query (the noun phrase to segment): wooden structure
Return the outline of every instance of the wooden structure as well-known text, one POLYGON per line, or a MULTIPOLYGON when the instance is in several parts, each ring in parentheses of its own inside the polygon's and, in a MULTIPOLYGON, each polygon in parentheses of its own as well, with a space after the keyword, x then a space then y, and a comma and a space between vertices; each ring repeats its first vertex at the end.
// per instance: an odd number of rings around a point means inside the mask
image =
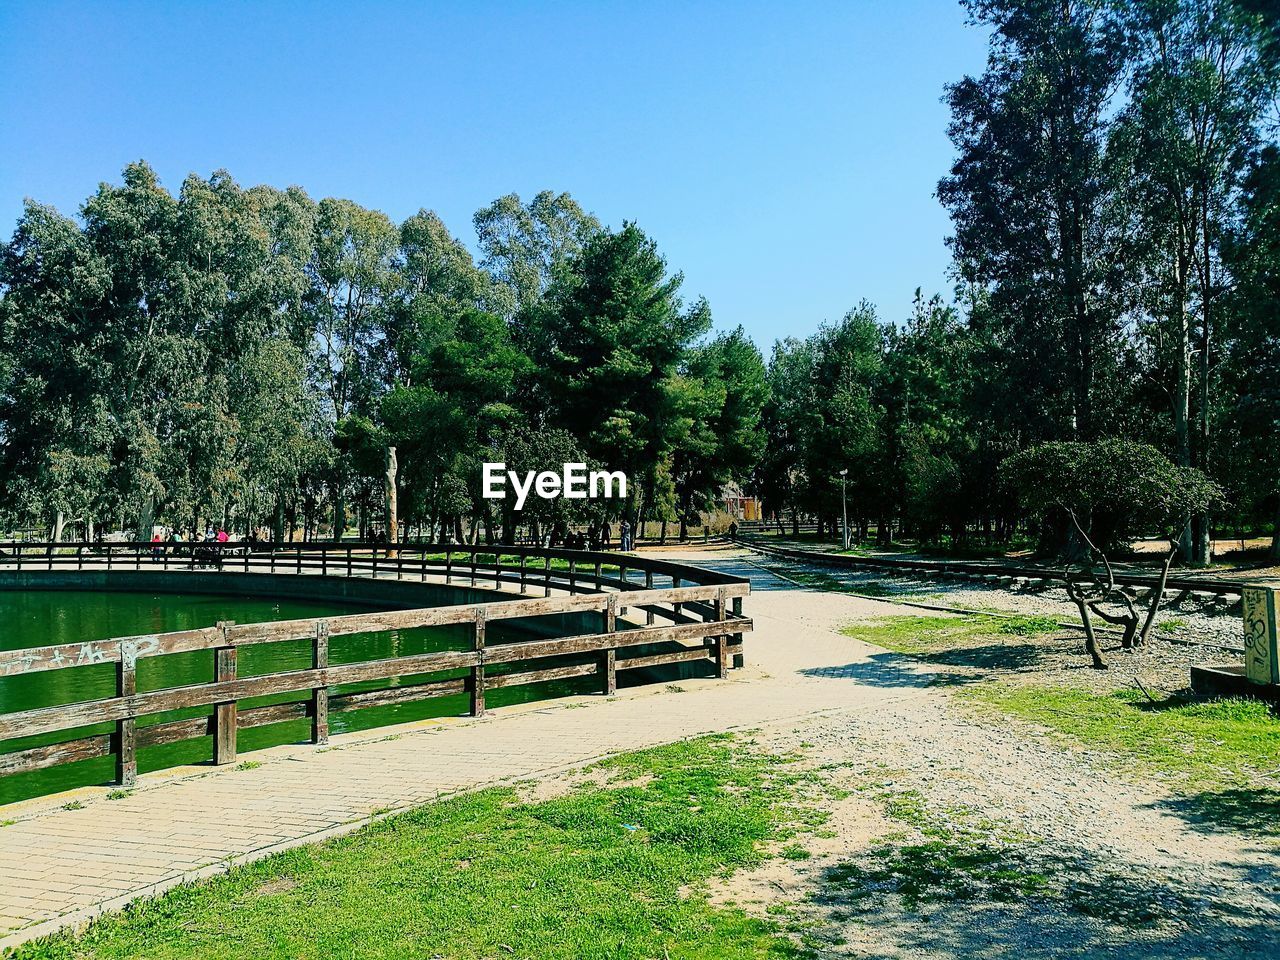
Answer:
MULTIPOLYGON (((742 662, 743 636, 753 625, 742 613, 742 598, 750 592, 747 580, 679 564, 624 555, 530 548, 400 544, 390 559, 385 544, 224 544, 223 568, 234 570, 426 580, 484 588, 507 587, 488 602, 243 625, 226 622, 200 629, 0 651, 0 678, 107 663, 116 664, 116 695, 110 698, 0 714, 0 740, 67 733, 67 740, 0 754, 0 776, 114 754, 118 783, 127 786, 136 781, 137 749, 211 735, 214 764, 233 762, 239 729, 310 718, 312 743, 326 743, 331 713, 468 693, 470 714, 483 716, 487 690, 585 676, 597 676, 601 694, 615 692, 618 672, 698 660, 711 663, 721 679, 742 662), (334 636, 458 624, 470 628, 469 648, 334 665, 329 662, 329 643, 334 636), (212 682, 138 692, 137 669, 141 658, 204 650, 214 659, 212 682), (251 677, 237 677, 237 653, 243 646, 310 640, 311 667, 251 677), (505 643, 487 643, 487 626, 497 622, 569 615, 598 625, 586 632, 505 643), (206 708, 207 716, 139 726, 138 719, 170 710, 206 708), (330 688, 355 682, 393 681, 435 674, 440 678, 337 694, 330 688), (292 693, 307 694, 296 702, 240 708, 246 698, 292 693), (83 736, 83 728, 110 724, 112 731, 83 736)), ((152 543, 0 544, 0 587, 8 570, 178 570, 192 562, 171 544, 157 554, 152 543)), ((174 574, 173 588, 182 590, 182 575, 174 574)))

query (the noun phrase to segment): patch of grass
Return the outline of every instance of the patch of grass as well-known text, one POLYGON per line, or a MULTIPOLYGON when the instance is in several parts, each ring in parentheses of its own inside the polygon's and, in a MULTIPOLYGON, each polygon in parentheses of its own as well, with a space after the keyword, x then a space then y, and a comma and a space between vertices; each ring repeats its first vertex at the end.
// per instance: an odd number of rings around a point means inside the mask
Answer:
POLYGON ((132 795, 132 791, 125 789, 113 789, 107 793, 106 798, 108 800, 118 800, 127 798, 132 795))
POLYGON ((13 958, 262 958, 349 956, 396 959, 408 956, 581 958, 778 958, 804 955, 776 922, 711 905, 702 891, 709 878, 759 863, 765 843, 785 840, 793 804, 810 784, 787 758, 765 755, 730 737, 712 737, 621 756, 600 764, 613 780, 602 787, 591 782, 565 796, 539 802, 521 802, 513 788, 490 789, 388 817, 344 838, 290 850, 203 883, 185 886, 96 922, 79 936, 66 934, 18 948, 13 958))
POLYGON ((248 771, 260 768, 263 765, 261 761, 253 760, 247 760, 238 764, 235 769, 239 771, 248 771))
POLYGON ((984 632, 991 634, 995 629, 988 617, 968 616, 908 615, 881 618, 867 623, 856 623, 844 628, 842 632, 847 636, 901 653, 931 652, 956 646, 959 642, 984 632))
POLYGON ((1029 636, 1058 632, 1062 629, 1054 618, 1043 616, 1021 616, 1010 618, 1001 618, 999 622, 999 632, 1006 635, 1029 636))
POLYGON ((73 800, 62 805, 61 809, 68 811, 72 811, 84 809, 84 805, 81 801, 73 800))
POLYGON ((1156 626, 1157 632, 1171 634, 1175 634, 1185 629, 1186 625, 1185 619, 1173 617, 1165 619, 1159 622, 1156 626))
POLYGON ((961 695, 1049 728, 1081 744, 1108 751, 1141 769, 1191 788, 1255 787, 1260 774, 1274 775, 1280 767, 1280 720, 1263 702, 1240 699, 1202 700, 1175 698, 1152 702, 1138 690, 1123 690, 1100 694, 1062 687, 986 684, 965 689, 961 695))
POLYGON ((996 617, 976 613, 968 615, 943 616, 937 615, 912 615, 885 617, 870 622, 853 624, 842 629, 845 635, 900 653, 911 654, 925 654, 960 648, 981 637, 1028 636, 1057 632, 1061 629, 1052 618, 1034 616, 996 617))

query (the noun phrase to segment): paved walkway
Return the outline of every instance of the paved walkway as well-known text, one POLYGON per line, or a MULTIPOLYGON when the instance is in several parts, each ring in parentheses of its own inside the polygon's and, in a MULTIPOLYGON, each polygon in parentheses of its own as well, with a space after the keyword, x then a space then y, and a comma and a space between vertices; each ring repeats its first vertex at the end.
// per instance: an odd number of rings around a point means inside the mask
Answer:
POLYGON ((927 673, 908 661, 838 634, 839 625, 859 617, 911 611, 863 599, 805 591, 739 560, 732 548, 689 553, 678 558, 752 577, 754 591, 744 608, 756 625, 746 639, 747 667, 725 680, 682 681, 678 688, 650 687, 624 691, 614 698, 584 697, 496 710, 483 719, 431 721, 334 738, 328 749, 295 744, 250 754, 262 766, 146 775, 133 795, 109 802, 102 787, 74 792, 84 807, 65 810, 66 794, 0 813, 17 820, 0 829, 0 949, 124 905, 131 899, 225 869, 231 859, 248 859, 354 829, 376 814, 428 801, 444 794, 576 766, 604 755, 718 731, 757 726, 834 711, 871 709, 902 698, 927 696, 927 673))

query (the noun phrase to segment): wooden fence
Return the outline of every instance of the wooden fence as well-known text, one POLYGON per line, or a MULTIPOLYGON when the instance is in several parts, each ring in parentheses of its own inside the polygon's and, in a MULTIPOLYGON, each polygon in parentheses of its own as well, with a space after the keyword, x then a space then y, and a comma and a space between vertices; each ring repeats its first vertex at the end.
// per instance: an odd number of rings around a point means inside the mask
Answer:
MULTIPOLYGON (((312 743, 327 742, 330 713, 468 693, 471 716, 483 716, 487 689, 587 676, 597 676, 601 694, 613 694, 620 671, 693 661, 710 661, 720 678, 742 663, 743 635, 753 623, 742 615, 742 598, 750 592, 747 580, 679 564, 624 555, 529 548, 399 544, 389 557, 387 544, 307 544, 225 545, 218 559, 234 570, 426 579, 477 586, 507 586, 524 594, 539 588, 544 596, 517 598, 497 593, 491 602, 244 625, 227 622, 200 629, 0 651, 0 678, 95 664, 116 664, 115 697, 0 714, 0 741, 73 732, 93 725, 114 724, 114 730, 0 754, 0 776, 25 772, 69 762, 115 755, 117 782, 128 787, 136 780, 137 749, 211 735, 215 765, 234 761, 239 729, 310 718, 312 743), (471 648, 330 665, 329 644, 334 636, 459 624, 469 627, 471 648), (202 650, 210 652, 215 669, 212 682, 138 692, 137 671, 140 658, 202 650), (568 614, 598 616, 598 629, 572 636, 486 644, 487 627, 492 623, 568 614), (237 652, 242 646, 310 640, 311 667, 250 677, 237 677, 237 652), (331 687, 453 671, 453 678, 331 695, 331 687), (168 711, 209 707, 208 716, 139 726, 139 718, 168 711), (308 692, 306 700, 240 709, 239 701, 253 697, 308 692)), ((150 544, 0 544, 0 583, 8 570, 139 570, 188 568, 201 557, 183 556, 169 544, 161 554, 150 544)))

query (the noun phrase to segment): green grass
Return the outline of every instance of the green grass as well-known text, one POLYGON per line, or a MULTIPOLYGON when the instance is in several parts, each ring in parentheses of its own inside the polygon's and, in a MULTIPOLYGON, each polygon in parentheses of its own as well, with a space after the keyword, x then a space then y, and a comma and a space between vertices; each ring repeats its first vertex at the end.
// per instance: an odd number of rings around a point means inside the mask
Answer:
POLYGON ((1120 690, 1102 694, 1062 687, 988 684, 965 689, 963 696, 1049 728, 1085 746, 1105 750, 1147 772, 1157 774, 1186 788, 1217 788, 1255 785, 1259 774, 1275 775, 1280 768, 1280 720, 1260 701, 1229 699, 1201 701, 1176 697, 1152 703, 1140 690, 1120 690))
POLYGON ((64 935, 18 948, 13 958, 173 958, 414 957, 663 958, 796 957, 804 954, 776 923, 710 905, 702 890, 707 879, 760 862, 765 843, 789 841, 797 824, 820 819, 805 803, 815 775, 799 774, 787 759, 763 754, 729 737, 715 736, 624 756, 602 763, 613 779, 603 787, 590 785, 545 802, 522 801, 515 789, 491 789, 385 818, 345 838, 289 851, 101 919, 79 936, 64 935))
POLYGON ((976 614, 960 616, 911 615, 880 618, 871 622, 853 624, 843 629, 844 635, 897 652, 909 654, 932 653, 966 646, 979 637, 1024 636, 1055 632, 1060 629, 1052 619, 1044 617, 997 617, 976 614))

